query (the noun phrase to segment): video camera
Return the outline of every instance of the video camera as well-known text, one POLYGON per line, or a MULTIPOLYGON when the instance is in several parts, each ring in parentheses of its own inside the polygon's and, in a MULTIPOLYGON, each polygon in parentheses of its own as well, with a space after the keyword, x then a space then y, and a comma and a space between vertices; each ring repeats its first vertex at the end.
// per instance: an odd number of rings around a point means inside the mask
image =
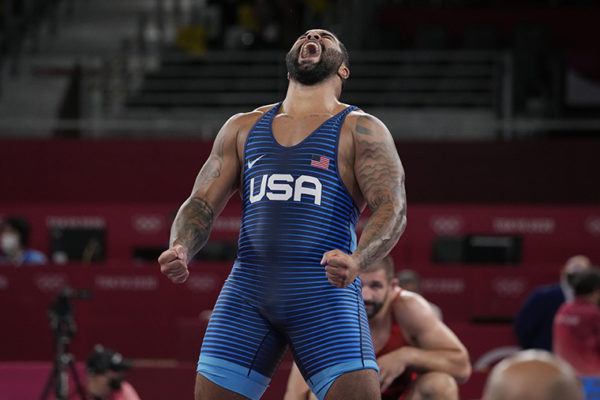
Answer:
POLYGON ((58 293, 51 305, 48 312, 50 319, 50 324, 52 329, 56 336, 65 336, 72 337, 76 332, 76 326, 73 317, 73 307, 70 301, 73 300, 86 300, 92 297, 91 291, 87 289, 74 289, 67 286, 58 293))
POLYGON ((54 388, 54 395, 56 400, 67 400, 69 398, 69 372, 73 376, 78 395, 81 400, 86 400, 86 394, 77 372, 73 355, 68 352, 68 348, 71 338, 76 334, 76 326, 73 314, 73 307, 70 300, 91 299, 91 291, 86 289, 74 289, 67 287, 59 292, 49 307, 48 313, 50 320, 50 325, 55 337, 55 353, 53 369, 48 379, 41 397, 42 400, 49 400, 52 388, 54 388))

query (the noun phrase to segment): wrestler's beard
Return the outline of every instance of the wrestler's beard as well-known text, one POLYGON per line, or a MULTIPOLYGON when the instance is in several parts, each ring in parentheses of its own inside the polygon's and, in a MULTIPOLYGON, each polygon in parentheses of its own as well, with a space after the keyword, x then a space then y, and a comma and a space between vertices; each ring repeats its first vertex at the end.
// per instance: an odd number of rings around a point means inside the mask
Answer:
POLYGON ((371 319, 378 314, 378 313, 382 308, 384 304, 384 302, 365 301, 365 307, 368 319, 371 319))
POLYGON ((291 50, 286 54, 286 64, 290 78, 304 85, 311 86, 319 83, 336 74, 343 61, 342 53, 334 49, 322 47, 321 57, 317 63, 305 63, 301 64, 299 61, 299 53, 302 46, 291 50))

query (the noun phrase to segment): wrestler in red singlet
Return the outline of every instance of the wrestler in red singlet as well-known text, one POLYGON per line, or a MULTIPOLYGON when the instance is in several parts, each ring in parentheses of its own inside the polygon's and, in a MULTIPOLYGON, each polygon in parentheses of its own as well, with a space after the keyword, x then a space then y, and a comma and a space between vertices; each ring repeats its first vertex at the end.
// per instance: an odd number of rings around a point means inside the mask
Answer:
MULTIPOLYGON (((383 261, 373 265, 369 272, 361 274, 362 286, 362 295, 364 300, 378 365, 380 369, 380 386, 383 400, 419 400, 430 398, 441 400, 458 400, 457 382, 463 382, 469 377, 471 369, 468 354, 465 348, 455 335, 436 315, 427 301, 418 294, 400 288, 394 276, 393 261, 387 256, 383 261)), ((304 400, 311 399, 310 390, 295 366, 289 377, 287 390, 284 400, 304 400)))

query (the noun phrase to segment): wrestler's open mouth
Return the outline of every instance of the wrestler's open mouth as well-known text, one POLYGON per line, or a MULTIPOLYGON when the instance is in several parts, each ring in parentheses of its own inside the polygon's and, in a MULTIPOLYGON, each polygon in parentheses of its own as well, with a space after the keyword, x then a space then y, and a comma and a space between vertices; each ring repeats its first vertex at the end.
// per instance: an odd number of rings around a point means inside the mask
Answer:
POLYGON ((316 58, 320 57, 322 51, 321 47, 318 42, 311 41, 306 43, 301 47, 300 54, 300 59, 316 58))

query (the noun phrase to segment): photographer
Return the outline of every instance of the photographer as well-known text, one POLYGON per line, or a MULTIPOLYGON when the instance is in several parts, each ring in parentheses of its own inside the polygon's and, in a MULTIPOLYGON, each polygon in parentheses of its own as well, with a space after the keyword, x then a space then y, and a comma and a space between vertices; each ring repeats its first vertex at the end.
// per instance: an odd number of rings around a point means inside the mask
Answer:
POLYGON ((87 375, 87 379, 85 387, 88 400, 141 400, 132 385, 124 380, 124 372, 131 367, 131 363, 120 354, 100 345, 96 345, 93 352, 88 358, 86 363, 87 375))

